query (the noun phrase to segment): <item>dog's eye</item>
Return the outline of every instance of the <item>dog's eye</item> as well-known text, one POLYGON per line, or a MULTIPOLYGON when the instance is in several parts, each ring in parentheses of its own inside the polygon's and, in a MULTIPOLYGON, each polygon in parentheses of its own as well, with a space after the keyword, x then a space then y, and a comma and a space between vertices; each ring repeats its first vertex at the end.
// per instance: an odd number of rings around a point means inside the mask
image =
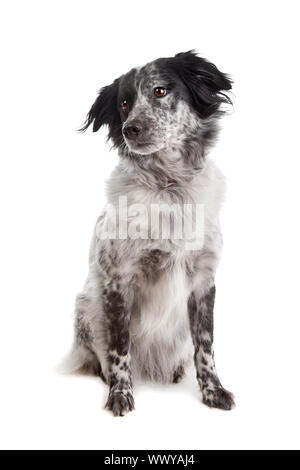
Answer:
POLYGON ((129 105, 127 101, 125 100, 124 99, 121 103, 121 108, 124 110, 128 109, 129 105))
POLYGON ((161 87, 158 87, 154 89, 154 92, 155 96, 160 98, 165 96, 167 92, 165 88, 161 87))

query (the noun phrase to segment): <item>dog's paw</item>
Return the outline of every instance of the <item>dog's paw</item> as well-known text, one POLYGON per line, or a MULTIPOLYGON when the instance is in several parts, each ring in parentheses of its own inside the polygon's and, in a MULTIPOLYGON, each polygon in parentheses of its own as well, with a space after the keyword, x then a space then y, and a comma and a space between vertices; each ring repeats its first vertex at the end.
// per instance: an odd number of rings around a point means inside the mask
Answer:
POLYGON ((217 408, 225 410, 231 410, 235 405, 234 398, 233 394, 222 387, 217 387, 219 388, 211 389, 208 388, 202 391, 203 397, 203 403, 210 407, 217 408))
POLYGON ((128 390, 124 391, 111 391, 110 393, 105 407, 112 411, 114 416, 123 416, 134 409, 134 399, 132 393, 128 390))

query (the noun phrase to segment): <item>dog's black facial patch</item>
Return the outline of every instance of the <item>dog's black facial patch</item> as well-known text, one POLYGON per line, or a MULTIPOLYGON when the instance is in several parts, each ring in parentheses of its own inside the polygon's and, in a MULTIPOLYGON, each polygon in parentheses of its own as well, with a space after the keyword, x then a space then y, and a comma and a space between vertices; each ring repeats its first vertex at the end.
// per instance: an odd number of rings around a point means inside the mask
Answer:
POLYGON ((137 72, 136 69, 133 69, 125 75, 121 77, 119 86, 118 95, 118 105, 121 118, 122 122, 126 121, 127 118, 135 103, 137 95, 137 90, 135 81, 137 72), (124 100, 127 102, 128 106, 126 109, 122 109, 121 105, 124 100))

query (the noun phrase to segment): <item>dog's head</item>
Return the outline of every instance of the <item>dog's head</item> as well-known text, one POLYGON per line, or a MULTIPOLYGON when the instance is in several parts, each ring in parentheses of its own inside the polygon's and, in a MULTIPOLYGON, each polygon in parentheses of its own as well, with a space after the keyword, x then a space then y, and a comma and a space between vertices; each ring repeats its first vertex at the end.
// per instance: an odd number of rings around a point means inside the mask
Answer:
POLYGON ((136 68, 116 80, 112 84, 101 89, 98 97, 88 113, 86 122, 81 130, 86 130, 92 123, 94 133, 103 125, 108 125, 109 130, 108 137, 112 139, 115 147, 129 149, 130 153, 141 155, 148 155, 169 147, 175 148, 206 126, 206 132, 210 133, 207 123, 211 122, 220 115, 220 107, 222 103, 230 103, 230 98, 223 92, 231 89, 231 81, 227 75, 219 71, 215 65, 196 55, 193 51, 178 54, 174 57, 157 59, 141 68, 136 68))

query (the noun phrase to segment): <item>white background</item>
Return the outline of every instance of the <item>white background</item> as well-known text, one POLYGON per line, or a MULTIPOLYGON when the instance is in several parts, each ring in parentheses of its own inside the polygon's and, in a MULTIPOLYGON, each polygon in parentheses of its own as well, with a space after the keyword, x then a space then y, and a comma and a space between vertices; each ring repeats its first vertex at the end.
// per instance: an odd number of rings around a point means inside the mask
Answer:
POLYGON ((0 23, 1 63, 0 88, 1 124, 1 357, 1 414, 0 419, 1 447, 11 449, 254 449, 299 448, 299 312, 299 185, 299 15, 297 1, 179 1, 175 0, 147 1, 10 1, 1 2, 0 23), (89 243, 94 224, 105 200, 105 182, 119 158, 105 143, 105 132, 80 134, 76 133, 96 95, 97 90, 134 66, 194 48, 234 78, 234 113, 225 118, 219 143, 212 154, 227 177, 228 191, 222 214, 225 247, 217 278, 216 328, 215 341, 217 367, 222 381, 236 396, 237 407, 232 413, 208 409, 201 403, 193 369, 182 384, 166 386, 144 384, 135 389, 136 411, 123 418, 114 418, 103 409, 108 389, 96 378, 60 376, 54 369, 72 344, 74 297, 85 281, 89 243))

